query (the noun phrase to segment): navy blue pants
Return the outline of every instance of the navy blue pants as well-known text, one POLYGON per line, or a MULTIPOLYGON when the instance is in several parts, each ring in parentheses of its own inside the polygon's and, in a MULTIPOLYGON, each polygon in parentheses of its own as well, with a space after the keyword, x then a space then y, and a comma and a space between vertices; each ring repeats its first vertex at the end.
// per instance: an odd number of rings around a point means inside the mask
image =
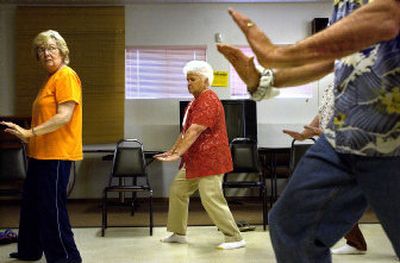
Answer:
POLYGON ((70 173, 71 161, 51 160, 42 160, 30 159, 28 169, 27 177, 24 182, 22 203, 21 207, 18 246, 18 254, 23 257, 40 259, 44 251, 46 259, 48 263, 64 263, 69 262, 78 263, 82 261, 74 240, 66 207, 67 196, 66 191, 70 173))

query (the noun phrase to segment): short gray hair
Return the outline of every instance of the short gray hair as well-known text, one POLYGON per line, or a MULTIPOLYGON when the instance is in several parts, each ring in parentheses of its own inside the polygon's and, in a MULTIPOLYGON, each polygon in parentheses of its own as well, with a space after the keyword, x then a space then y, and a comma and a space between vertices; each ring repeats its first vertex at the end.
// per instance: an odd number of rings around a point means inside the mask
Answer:
POLYGON ((33 41, 32 48, 34 53, 37 60, 39 60, 38 52, 38 48, 42 45, 46 43, 49 39, 53 39, 56 41, 57 47, 59 50, 63 58, 63 62, 68 65, 70 61, 69 56, 69 50, 65 40, 64 39, 57 31, 52 30, 48 30, 42 32, 37 35, 33 41))
POLYGON ((214 77, 213 70, 213 69, 210 64, 205 61, 194 60, 189 62, 184 66, 183 71, 183 72, 186 76, 188 73, 189 72, 194 72, 202 75, 207 78, 210 86, 211 86, 214 77))

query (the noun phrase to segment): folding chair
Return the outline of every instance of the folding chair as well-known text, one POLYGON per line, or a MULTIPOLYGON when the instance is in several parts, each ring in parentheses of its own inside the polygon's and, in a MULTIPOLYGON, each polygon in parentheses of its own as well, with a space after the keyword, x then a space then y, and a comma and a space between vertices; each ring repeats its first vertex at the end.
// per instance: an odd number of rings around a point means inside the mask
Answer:
POLYGON ((141 192, 148 192, 149 208, 149 219, 150 235, 153 235, 153 218, 152 199, 153 191, 150 185, 146 170, 146 162, 142 143, 136 139, 123 139, 118 142, 115 149, 113 157, 113 163, 108 186, 104 188, 103 195, 102 224, 102 236, 104 236, 108 224, 107 220, 108 210, 108 193, 112 192, 121 194, 129 192, 132 193, 132 215, 134 214, 136 193, 141 192), (130 181, 132 183, 127 183, 126 181, 130 181))
POLYGON ((256 142, 254 140, 247 138, 236 138, 232 140, 230 146, 233 163, 233 171, 224 175, 223 185, 223 189, 230 188, 258 188, 260 192, 260 196, 262 200, 263 212, 263 229, 266 230, 266 226, 268 219, 267 212, 267 197, 265 184, 265 180, 260 166, 259 161, 257 146, 256 142), (233 177, 233 175, 238 173, 253 173, 259 175, 253 180, 240 181, 236 180, 228 180, 228 177, 233 177))

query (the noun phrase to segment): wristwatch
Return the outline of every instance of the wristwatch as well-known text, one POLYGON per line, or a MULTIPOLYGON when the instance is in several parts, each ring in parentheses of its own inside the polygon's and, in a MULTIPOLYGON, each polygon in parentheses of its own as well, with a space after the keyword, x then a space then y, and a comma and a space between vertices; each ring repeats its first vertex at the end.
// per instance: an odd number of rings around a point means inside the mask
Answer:
POLYGON ((259 72, 261 76, 260 78, 259 85, 256 91, 252 93, 251 94, 252 99, 256 101, 259 101, 265 99, 269 99, 276 96, 280 93, 278 89, 274 88, 273 89, 274 77, 274 73, 272 69, 267 69, 261 66, 256 65, 256 68, 259 72))

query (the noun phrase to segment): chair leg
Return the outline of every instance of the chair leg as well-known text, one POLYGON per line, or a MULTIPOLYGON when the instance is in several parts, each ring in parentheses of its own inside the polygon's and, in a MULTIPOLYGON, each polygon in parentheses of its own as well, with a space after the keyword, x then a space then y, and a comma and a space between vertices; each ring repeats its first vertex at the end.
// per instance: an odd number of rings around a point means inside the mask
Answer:
MULTIPOLYGON (((132 192, 132 201, 131 205, 132 205, 131 215, 134 216, 135 212, 135 211, 139 205, 137 201, 137 194, 136 192, 132 192)), ((136 179, 135 182, 136 184, 136 179)))
POLYGON ((273 175, 271 175, 270 181, 271 187, 270 200, 271 208, 274 203, 275 199, 275 181, 273 177, 273 175))
POLYGON ((154 235, 153 234, 153 209, 152 202, 153 204, 152 199, 152 192, 150 192, 149 203, 149 215, 150 213, 149 217, 150 216, 149 220, 150 218, 150 236, 154 235))
POLYGON ((135 197, 134 199, 133 194, 132 192, 132 196, 131 209, 131 216, 134 216, 135 214, 135 197))
POLYGON ((268 218, 267 195, 266 189, 264 186, 262 189, 263 211, 263 229, 265 232, 266 228, 266 224, 268 224, 268 218))
POLYGON ((107 226, 107 192, 105 191, 103 195, 102 206, 102 223, 101 236, 104 237, 105 233, 105 229, 107 226))

